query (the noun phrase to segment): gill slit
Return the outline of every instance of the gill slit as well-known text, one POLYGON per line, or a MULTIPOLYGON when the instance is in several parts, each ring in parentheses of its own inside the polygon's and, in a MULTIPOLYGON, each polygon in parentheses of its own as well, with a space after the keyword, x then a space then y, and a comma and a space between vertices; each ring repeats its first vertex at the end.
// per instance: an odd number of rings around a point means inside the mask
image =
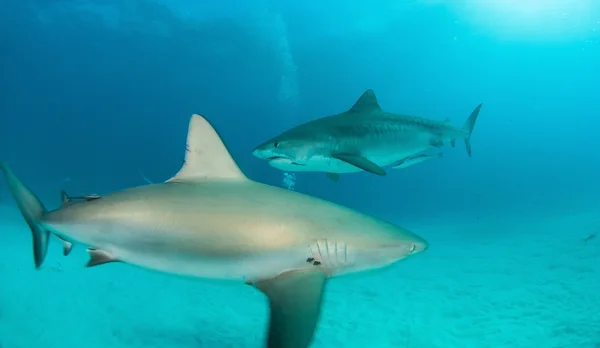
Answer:
POLYGON ((317 240, 317 247, 319 255, 319 258, 321 258, 321 263, 322 262, 323 262, 322 258, 323 259, 320 248, 319 242, 317 240))
POLYGON ((339 264, 338 255, 338 244, 337 240, 334 241, 335 251, 335 258, 336 264, 339 264))
POLYGON ((347 263, 347 245, 348 244, 344 243, 344 263, 347 263))

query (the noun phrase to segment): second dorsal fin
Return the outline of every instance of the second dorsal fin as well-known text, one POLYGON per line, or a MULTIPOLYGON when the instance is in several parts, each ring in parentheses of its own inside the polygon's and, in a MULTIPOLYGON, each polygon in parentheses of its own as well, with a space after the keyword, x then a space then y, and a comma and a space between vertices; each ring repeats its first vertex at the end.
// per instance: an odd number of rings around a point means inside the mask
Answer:
POLYGON ((375 94, 372 89, 368 89, 368 90, 364 92, 354 105, 349 111, 353 113, 365 112, 369 112, 375 110, 379 110, 381 109, 379 105, 375 94))

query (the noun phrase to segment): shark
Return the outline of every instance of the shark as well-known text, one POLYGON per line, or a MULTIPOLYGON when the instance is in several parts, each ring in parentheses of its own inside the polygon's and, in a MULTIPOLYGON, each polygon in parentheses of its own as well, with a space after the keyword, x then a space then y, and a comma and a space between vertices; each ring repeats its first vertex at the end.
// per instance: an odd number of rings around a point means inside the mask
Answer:
POLYGON ((384 167, 401 168, 406 167, 406 163, 416 163, 432 156, 422 157, 427 151, 443 148, 448 141, 454 148, 456 139, 464 139, 468 155, 471 156, 471 135, 482 105, 481 103, 474 109, 462 126, 455 126, 448 119, 440 121, 407 115, 390 113, 382 109, 373 90, 368 88, 350 109, 345 112, 313 120, 290 129, 257 146, 252 152, 255 157, 268 161, 269 165, 280 170, 291 172, 323 172, 335 180, 340 174, 364 171, 383 176, 387 174, 384 167))
POLYGON ((399 226, 326 200, 251 180, 242 172, 213 126, 202 116, 194 113, 189 122, 184 164, 173 177, 164 182, 138 186, 102 195, 69 196, 62 192, 63 205, 54 210, 47 210, 32 190, 22 182, 5 162, 0 162, 0 168, 20 211, 31 231, 35 267, 39 269, 47 255, 49 239, 54 235, 63 241, 65 255, 77 244, 84 245, 89 256, 86 268, 110 264, 128 264, 160 272, 196 278, 228 280, 251 286, 262 292, 268 300, 270 310, 265 346, 269 348, 306 348, 311 344, 320 314, 326 284, 334 277, 384 268, 429 249, 427 240, 399 226))

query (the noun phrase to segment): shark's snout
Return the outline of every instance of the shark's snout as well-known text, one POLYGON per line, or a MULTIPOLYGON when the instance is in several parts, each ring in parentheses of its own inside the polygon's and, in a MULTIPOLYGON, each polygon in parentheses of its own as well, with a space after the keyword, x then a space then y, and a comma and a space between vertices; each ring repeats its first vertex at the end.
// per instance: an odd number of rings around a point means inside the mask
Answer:
POLYGON ((419 239, 421 240, 414 241, 411 246, 410 249, 411 254, 414 254, 425 251, 426 250, 429 248, 429 245, 427 241, 423 239, 419 239))
POLYGON ((266 160, 270 162, 275 161, 287 160, 291 160, 286 156, 282 154, 276 152, 271 148, 267 146, 262 145, 257 147, 252 151, 252 154, 256 157, 260 159, 266 160))
POLYGON ((380 246, 382 253, 387 254, 392 258, 399 259, 403 259, 414 255, 422 252, 428 249, 429 245, 427 241, 418 236, 414 235, 410 237, 412 238, 395 241, 390 242, 380 246))
POLYGON ((265 149, 264 145, 259 145, 261 146, 257 146, 252 152, 252 154, 256 157, 263 159, 265 159, 269 158, 269 155, 265 156, 266 149, 265 149))
POLYGON ((419 239, 415 240, 412 240, 399 243, 390 244, 385 246, 384 249, 393 250, 400 254, 404 256, 410 256, 424 251, 428 249, 428 243, 424 240, 419 239))
POLYGON ((305 167, 305 164, 302 163, 293 158, 285 151, 280 148, 280 143, 271 141, 262 144, 256 147, 251 153, 256 157, 268 161, 269 165, 276 168, 283 170, 298 170, 299 167, 305 167))
POLYGON ((270 160, 279 158, 284 157, 277 149, 276 143, 270 142, 266 142, 256 147, 252 152, 253 155, 261 159, 270 160))
POLYGON ((412 234, 410 239, 408 243, 409 247, 409 254, 416 254, 424 251, 428 249, 429 248, 429 244, 426 240, 419 236, 418 235, 412 234))

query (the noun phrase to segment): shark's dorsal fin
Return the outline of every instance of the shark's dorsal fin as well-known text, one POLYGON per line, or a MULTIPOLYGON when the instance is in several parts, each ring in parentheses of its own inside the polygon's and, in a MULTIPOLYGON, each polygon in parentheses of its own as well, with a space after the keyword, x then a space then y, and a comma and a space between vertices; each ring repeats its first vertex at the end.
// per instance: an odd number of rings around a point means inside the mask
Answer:
POLYGON ((348 112, 366 112, 381 109, 379 105, 375 94, 372 89, 368 89, 368 90, 364 92, 354 105, 348 112))
POLYGON ((236 180, 242 180, 246 178, 235 162, 218 134, 209 122, 203 117, 195 113, 190 119, 187 140, 185 159, 183 166, 176 175, 166 182, 195 182, 207 180, 231 179, 236 180))

